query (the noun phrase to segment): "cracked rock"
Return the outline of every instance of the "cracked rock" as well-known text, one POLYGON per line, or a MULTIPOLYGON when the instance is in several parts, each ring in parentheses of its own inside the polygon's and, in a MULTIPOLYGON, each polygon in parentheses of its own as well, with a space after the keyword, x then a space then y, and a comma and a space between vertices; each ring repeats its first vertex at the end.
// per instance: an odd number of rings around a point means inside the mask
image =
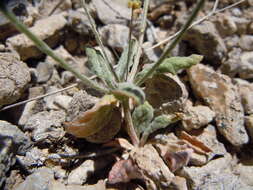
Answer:
POLYGON ((62 137, 65 133, 61 127, 60 129, 60 127, 65 120, 66 113, 63 111, 53 111, 47 112, 49 111, 44 111, 36 114, 29 118, 29 119, 24 127, 25 131, 26 130, 32 131, 32 137, 35 142, 36 142, 44 140, 49 140, 50 138, 55 139, 62 137))
POLYGON ((244 117, 243 108, 240 99, 238 88, 234 85, 232 83, 230 78, 224 75, 216 73, 215 71, 208 67, 201 64, 191 67, 188 71, 190 82, 196 96, 200 97, 216 114, 216 118, 215 118, 218 130, 229 142, 235 146, 241 146, 249 141, 249 138, 246 132, 244 125, 244 117))
POLYGON ((13 103, 20 98, 22 94, 26 88, 31 79, 30 76, 29 69, 25 63, 21 61, 20 60, 17 54, 8 52, 4 53, 0 53, 0 107, 4 105, 13 103))
POLYGON ((189 29, 189 30, 184 36, 184 40, 188 41, 192 46, 196 48, 199 53, 201 54, 206 58, 213 61, 213 62, 217 62, 221 61, 224 57, 227 51, 226 47, 223 41, 219 35, 213 23, 209 21, 206 21, 202 23, 202 24, 194 26, 195 27, 189 29))
POLYGON ((72 121, 73 120, 86 111, 94 106, 98 99, 98 98, 95 97, 90 95, 85 91, 80 91, 76 93, 75 93, 73 97, 73 98, 69 104, 68 109, 68 121, 72 121))
MULTIPOLYGON (((3 138, 10 138, 12 142, 15 146, 16 148, 17 154, 23 155, 28 149, 31 145, 31 142, 29 138, 16 126, 9 123, 5 121, 0 121, 0 137, 3 138)), ((15 150, 14 148, 13 150, 15 150)))
POLYGON ((184 128, 185 129, 189 131, 193 129, 198 129, 206 125, 214 119, 215 115, 215 114, 209 107, 201 105, 193 106, 189 104, 186 104, 186 107, 184 108, 184 112, 182 115, 182 124, 184 128))
POLYGON ((189 182, 191 189, 195 190, 202 189, 206 189, 210 190, 215 189, 219 190, 221 189, 225 190, 238 189, 242 189, 249 190, 253 188, 244 184, 239 178, 239 177, 233 174, 232 173, 229 168, 230 163, 232 159, 230 155, 226 155, 225 157, 213 160, 206 164, 205 166, 199 167, 191 166, 193 167, 185 167, 181 170, 179 175, 186 178, 189 182))
POLYGON ((27 177, 25 181, 19 185, 18 186, 16 189, 17 190, 44 190, 49 189, 51 180, 54 180, 54 174, 52 170, 48 168, 44 167, 42 168, 40 168, 35 172, 27 177))

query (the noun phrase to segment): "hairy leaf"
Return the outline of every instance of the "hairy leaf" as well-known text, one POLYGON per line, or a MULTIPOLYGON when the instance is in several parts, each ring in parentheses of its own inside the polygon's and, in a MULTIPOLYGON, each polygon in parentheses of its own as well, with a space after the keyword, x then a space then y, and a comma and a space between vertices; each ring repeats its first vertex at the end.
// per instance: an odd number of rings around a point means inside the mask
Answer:
POLYGON ((145 130, 148 126, 153 118, 154 114, 154 110, 150 104, 146 101, 145 102, 145 103, 141 105, 136 108, 135 109, 132 115, 133 123, 134 126, 136 130, 137 135, 140 136, 141 133, 145 131, 145 130))
POLYGON ((155 131, 159 129, 161 129, 167 127, 168 125, 173 123, 179 120, 178 116, 174 114, 169 114, 171 115, 161 115, 156 117, 152 122, 145 130, 143 133, 141 141, 141 144, 144 144, 146 141, 149 135, 155 131))
MULTIPOLYGON (((186 69, 190 67, 199 63, 203 58, 203 56, 195 54, 190 55, 192 56, 184 57, 171 57, 164 60, 164 61, 156 70, 150 77, 150 78, 154 75, 160 73, 168 73, 177 74, 178 71, 182 69, 186 69)), ((136 79, 137 80, 145 75, 151 69, 154 64, 148 64, 150 65, 146 65, 146 66, 142 71, 137 74, 136 79)))
POLYGON ((67 132, 79 138, 84 138, 94 134, 98 132, 99 131, 110 122, 112 116, 112 112, 116 105, 117 101, 117 99, 112 95, 105 95, 93 108, 85 112, 84 112, 83 116, 82 116, 71 122, 69 122, 65 123, 67 132))
POLYGON ((124 82, 126 83, 119 83, 118 85, 118 89, 114 90, 112 90, 112 92, 117 98, 122 100, 126 98, 131 98, 138 104, 143 104, 145 100, 145 94, 141 88, 137 86, 132 83, 124 82))
POLYGON ((182 69, 186 69, 190 67, 199 63, 203 58, 203 56, 194 54, 190 55, 192 56, 186 57, 173 57, 165 59, 163 63, 158 67, 157 72, 162 73, 166 73, 168 72, 173 74, 177 74, 178 71, 182 69))
POLYGON ((115 82, 113 76, 107 67, 106 64, 104 64, 105 61, 100 51, 92 48, 86 48, 86 52, 88 59, 88 63, 87 65, 91 72, 96 75, 102 80, 106 82, 106 83, 109 87, 113 87, 115 86, 115 82))
POLYGON ((126 47, 125 48, 123 52, 122 53, 120 58, 116 69, 116 73, 118 76, 120 81, 123 81, 126 73, 129 72, 129 68, 132 66, 133 62, 134 50, 133 52, 135 45, 136 41, 132 40, 131 40, 130 44, 126 47), (129 58, 129 60, 128 61, 129 49, 131 50, 129 58), (129 62, 129 63, 126 62, 130 61, 129 62), (128 65, 128 69, 127 67, 128 65))

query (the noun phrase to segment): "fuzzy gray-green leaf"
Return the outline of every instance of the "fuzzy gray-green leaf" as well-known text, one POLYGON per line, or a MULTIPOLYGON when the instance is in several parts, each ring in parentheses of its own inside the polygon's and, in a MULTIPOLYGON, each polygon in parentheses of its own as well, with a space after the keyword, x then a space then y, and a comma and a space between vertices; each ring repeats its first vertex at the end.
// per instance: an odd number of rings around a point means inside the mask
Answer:
POLYGON ((173 74, 177 74, 178 71, 182 69, 186 69, 190 67, 199 63, 203 58, 203 56, 195 54, 190 55, 192 56, 184 57, 172 57, 165 59, 163 63, 158 67, 157 72, 161 73, 165 73, 168 72, 173 74))
POLYGON ((164 128, 173 123, 179 120, 178 116, 174 114, 169 114, 171 115, 161 115, 156 117, 152 122, 146 129, 143 133, 141 141, 143 143, 145 143, 149 135, 155 131, 159 129, 160 129, 164 128))
POLYGON ((106 84, 110 87, 114 87, 115 85, 114 79, 112 75, 106 65, 107 64, 104 64, 105 61, 100 51, 92 48, 86 48, 86 54, 88 58, 88 63, 87 65, 91 72, 96 75, 102 80, 106 82, 106 84))
POLYGON ((124 82, 126 83, 120 83, 118 84, 118 88, 114 90, 112 90, 112 93, 119 99, 131 98, 139 105, 144 103, 145 99, 145 94, 141 88, 137 86, 132 83, 124 82))
POLYGON ((121 55, 121 56, 117 65, 116 72, 116 73, 118 76, 120 81, 123 81, 126 73, 129 72, 129 68, 132 66, 133 62, 134 51, 133 50, 136 42, 135 40, 131 40, 130 44, 126 47, 125 48, 121 55), (130 48, 130 53, 129 60, 128 59, 129 51, 130 48), (129 63, 127 65, 128 60, 129 61, 129 63), (128 69, 127 67, 128 65, 128 69))
MULTIPOLYGON (((164 61, 156 70, 150 77, 150 78, 155 74, 160 73, 168 73, 177 74, 178 71, 182 69, 186 69, 190 67, 199 63, 203 58, 203 56, 195 54, 190 55, 192 56, 184 57, 171 57, 164 60, 164 61)), ((141 78, 151 69, 154 64, 148 64, 150 65, 146 65, 146 66, 142 71, 137 74, 136 79, 137 81, 140 77, 141 78)))
POLYGON ((154 114, 154 110, 152 106, 146 101, 145 102, 145 103, 141 105, 140 105, 136 108, 135 109, 132 115, 133 123, 134 126, 136 130, 137 135, 140 136, 141 133, 145 131, 145 130, 149 125, 151 121, 153 118, 154 114))

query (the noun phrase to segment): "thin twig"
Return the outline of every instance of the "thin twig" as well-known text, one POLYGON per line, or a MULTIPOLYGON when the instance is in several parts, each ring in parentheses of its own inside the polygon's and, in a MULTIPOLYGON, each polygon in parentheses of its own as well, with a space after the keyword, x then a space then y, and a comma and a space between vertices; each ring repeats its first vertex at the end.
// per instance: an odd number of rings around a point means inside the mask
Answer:
POLYGON ((133 81, 136 74, 138 70, 139 62, 142 52, 142 47, 144 39, 144 37, 146 26, 147 20, 147 16, 150 0, 145 0, 144 3, 143 7, 143 11, 141 23, 140 35, 138 41, 138 43, 136 43, 137 49, 136 55, 134 61, 129 77, 128 81, 132 82, 133 81))
POLYGON ((0 108, 0 112, 14 107, 22 105, 35 100, 41 99, 45 97, 46 97, 62 92, 75 87, 79 84, 74 84, 72 85, 67 87, 53 92, 49 93, 43 95, 28 99, 28 100, 23 101, 7 106, 6 106, 1 109, 0 108))
MULTIPOLYGON (((96 28, 96 25, 94 20, 90 14, 89 11, 88 7, 85 1, 86 0, 82 0, 82 4, 85 11, 88 17, 88 19, 91 25, 91 28, 95 36, 96 40, 100 47, 102 51, 102 54, 105 59, 105 62, 103 62, 107 65, 106 66, 114 77, 117 83, 118 81, 119 83, 119 79, 116 73, 113 68, 112 64, 110 62, 105 50, 105 48, 103 44, 99 34, 96 28)), ((113 86, 112 88, 114 88, 113 86)))
POLYGON ((14 24, 17 29, 21 32, 25 34, 31 41, 33 41, 36 46, 44 53, 48 55, 58 62, 61 67, 71 72, 78 78, 86 85, 99 91, 103 93, 107 93, 109 91, 98 84, 87 77, 80 73, 72 67, 61 57, 57 55, 56 54, 45 42, 40 39, 34 34, 23 24, 17 19, 15 15, 6 8, 4 2, 1 1, 0 4, 0 10, 8 20, 10 20, 12 24, 14 24))
POLYGON ((180 41, 187 30, 191 24, 192 22, 196 17, 198 13, 202 7, 205 1, 206 0, 199 0, 197 4, 189 18, 178 35, 176 37, 169 46, 163 53, 157 62, 151 68, 145 75, 138 80, 136 81, 136 85, 140 86, 159 66, 170 54, 171 52, 174 48, 180 41))
MULTIPOLYGON (((198 20, 192 23, 192 24, 189 28, 189 29, 195 26, 196 25, 197 25, 206 20, 210 18, 209 17, 213 16, 218 13, 222 12, 226 10, 236 6, 241 3, 245 1, 246 0, 241 0, 235 3, 221 9, 217 10, 216 11, 217 7, 217 3, 220 2, 216 0, 215 4, 212 11, 208 14, 205 16, 204 16, 198 20)), ((180 29, 179 31, 158 43, 153 46, 146 49, 146 50, 150 50, 158 47, 162 45, 163 44, 167 43, 171 40, 175 38, 181 31, 180 29)))

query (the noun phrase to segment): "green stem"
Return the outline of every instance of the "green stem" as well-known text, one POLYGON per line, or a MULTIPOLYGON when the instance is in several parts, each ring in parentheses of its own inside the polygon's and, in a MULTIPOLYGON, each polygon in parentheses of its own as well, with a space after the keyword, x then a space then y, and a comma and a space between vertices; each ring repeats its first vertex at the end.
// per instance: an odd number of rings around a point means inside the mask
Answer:
POLYGON ((139 144, 139 139, 136 133, 134 128, 132 119, 129 105, 129 99, 128 99, 124 101, 123 102, 124 118, 125 118, 126 124, 126 129, 128 134, 131 139, 132 142, 134 146, 138 146, 139 144))
POLYGON ((129 37, 128 48, 127 63, 126 70, 125 68, 124 75, 125 81, 127 80, 129 69, 129 65, 130 59, 132 52, 132 45, 131 43, 133 42, 131 41, 132 39, 133 22, 133 15, 134 11, 131 7, 131 18, 129 26, 129 37))
POLYGON ((106 66, 114 77, 117 83, 118 81, 119 83, 119 79, 116 73, 113 68, 112 64, 110 62, 105 50, 105 48, 103 44, 99 34, 96 28, 95 22, 91 15, 90 14, 86 3, 85 0, 82 0, 83 7, 88 17, 88 19, 91 25, 91 28, 95 36, 96 40, 100 47, 102 51, 102 54, 106 61, 105 62, 106 66))
POLYGON ((44 53, 48 55, 58 62, 61 67, 71 72, 78 78, 86 85, 99 91, 103 93, 107 93, 108 91, 109 90, 105 89, 99 85, 95 82, 91 80, 87 77, 83 75, 76 70, 72 67, 63 59, 55 54, 53 50, 43 41, 41 40, 35 35, 23 24, 16 18, 16 16, 5 7, 4 3, 0 3, 0 10, 6 18, 10 20, 13 25, 21 32, 25 34, 31 41, 33 41, 36 46, 44 53))
POLYGON ((145 29, 146 29, 147 17, 148 9, 150 1, 151 0, 146 0, 144 1, 143 10, 144 12, 142 16, 141 24, 140 35, 138 41, 138 43, 136 43, 136 46, 138 46, 135 59, 134 60, 134 61, 128 81, 132 82, 133 81, 136 74, 138 70, 139 62, 141 55, 142 51, 142 47, 144 39, 145 29))
POLYGON ((193 21, 196 17, 198 13, 202 7, 205 1, 206 0, 199 0, 195 8, 194 9, 192 14, 187 21, 180 32, 161 56, 159 59, 149 71, 141 78, 135 82, 137 86, 138 84, 139 86, 144 83, 147 78, 154 72, 165 59, 169 56, 171 52, 174 48, 181 40, 183 36, 193 21))

